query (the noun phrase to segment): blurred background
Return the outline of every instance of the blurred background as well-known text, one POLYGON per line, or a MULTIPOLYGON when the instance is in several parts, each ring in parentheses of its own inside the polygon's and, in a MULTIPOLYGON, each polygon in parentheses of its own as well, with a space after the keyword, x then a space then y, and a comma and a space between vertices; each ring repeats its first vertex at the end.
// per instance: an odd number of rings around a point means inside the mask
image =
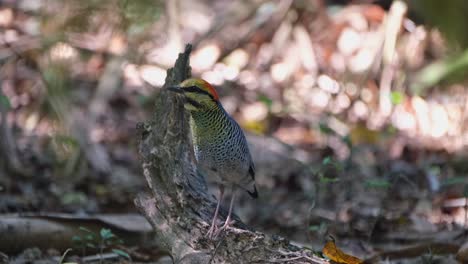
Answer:
MULTIPOLYGON (((137 212, 133 203, 134 196, 147 190, 137 154, 136 124, 151 118, 155 97, 163 84, 167 72, 187 42, 195 46, 191 57, 192 75, 206 79, 217 88, 224 106, 246 131, 256 165, 260 199, 254 202, 244 195, 235 211, 245 222, 263 232, 282 235, 302 245, 320 250, 327 234, 332 234, 340 247, 364 259, 375 256, 393 263, 456 263, 455 258, 468 259, 463 250, 468 219, 468 88, 468 2, 461 0, 442 1, 302 0, 208 1, 108 0, 2 0, 0 4, 0 211, 0 228, 8 215, 23 220, 25 215, 62 225, 65 212, 69 223, 95 214, 125 217, 137 212)), ((19 260, 62 256, 65 249, 60 247, 18 243, 13 247, 0 238, 0 259, 19 260)), ((155 250, 142 251, 141 241, 122 249, 136 259, 154 258, 155 250)), ((70 233, 85 232, 87 222, 77 222, 70 233)), ((75 250, 72 254, 82 258, 88 255, 75 250)))

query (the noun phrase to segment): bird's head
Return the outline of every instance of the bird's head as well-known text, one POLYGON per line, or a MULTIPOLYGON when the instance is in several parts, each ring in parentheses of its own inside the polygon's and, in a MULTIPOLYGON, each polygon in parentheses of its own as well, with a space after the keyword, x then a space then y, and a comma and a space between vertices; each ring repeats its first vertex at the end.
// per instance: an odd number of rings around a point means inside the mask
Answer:
POLYGON ((185 109, 192 111, 201 111, 218 106, 219 99, 218 95, 216 91, 213 86, 203 79, 192 78, 184 81, 176 86, 174 86, 167 88, 171 91, 184 95, 186 100, 184 104, 185 109))

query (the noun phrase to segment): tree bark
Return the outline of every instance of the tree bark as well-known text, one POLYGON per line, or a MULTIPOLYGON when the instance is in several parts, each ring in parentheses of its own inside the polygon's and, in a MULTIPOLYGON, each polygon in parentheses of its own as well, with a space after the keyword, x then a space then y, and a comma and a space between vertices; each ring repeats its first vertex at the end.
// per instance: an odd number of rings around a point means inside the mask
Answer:
MULTIPOLYGON (((311 250, 292 245, 289 241, 278 236, 271 236, 251 230, 234 215, 235 227, 229 229, 216 240, 210 240, 204 237, 209 227, 216 204, 215 199, 208 193, 205 181, 196 171, 189 134, 188 118, 184 111, 182 98, 170 92, 166 88, 181 82, 190 76, 189 55, 191 51, 191 45, 187 45, 184 52, 180 54, 173 68, 168 70, 164 86, 156 98, 155 111, 151 120, 138 125, 139 141, 139 153, 141 157, 143 172, 151 192, 149 196, 140 196, 134 202, 150 223, 155 231, 155 239, 159 240, 165 249, 172 257, 175 263, 295 263, 329 263, 312 255, 311 250)), ((221 217, 225 218, 227 214, 225 210, 221 210, 221 217)))

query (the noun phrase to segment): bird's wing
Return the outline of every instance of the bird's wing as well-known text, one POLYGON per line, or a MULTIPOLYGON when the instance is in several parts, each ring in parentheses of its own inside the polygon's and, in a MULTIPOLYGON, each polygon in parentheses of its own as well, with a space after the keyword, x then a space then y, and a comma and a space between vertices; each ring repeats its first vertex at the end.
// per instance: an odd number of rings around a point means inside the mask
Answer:
POLYGON ((252 181, 251 183, 253 188, 252 192, 251 190, 247 190, 248 194, 252 197, 254 198, 258 198, 258 194, 257 189, 255 183, 255 170, 253 162, 250 162, 249 168, 248 172, 251 177, 252 177, 252 181))
POLYGON ((250 162, 249 168, 248 172, 250 176, 251 176, 254 181, 255 181, 255 168, 253 162, 250 162))

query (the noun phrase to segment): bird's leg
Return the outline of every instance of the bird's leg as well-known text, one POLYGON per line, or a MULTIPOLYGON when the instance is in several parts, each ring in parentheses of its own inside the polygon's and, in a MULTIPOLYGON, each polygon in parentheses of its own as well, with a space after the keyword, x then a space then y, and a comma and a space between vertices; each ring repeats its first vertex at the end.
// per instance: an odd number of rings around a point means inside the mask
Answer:
POLYGON ((231 222, 231 217, 233 206, 233 205, 235 198, 235 189, 236 188, 232 187, 232 195, 231 199, 230 204, 228 215, 224 224, 219 230, 218 228, 217 234, 216 232, 215 237, 219 235, 220 232, 228 228, 234 221, 231 222))
POLYGON ((215 211, 210 229, 208 231, 205 236, 211 239, 212 238, 218 233, 218 226, 217 228, 216 222, 220 206, 222 200, 224 195, 224 186, 221 185, 219 186, 220 194, 215 211))

